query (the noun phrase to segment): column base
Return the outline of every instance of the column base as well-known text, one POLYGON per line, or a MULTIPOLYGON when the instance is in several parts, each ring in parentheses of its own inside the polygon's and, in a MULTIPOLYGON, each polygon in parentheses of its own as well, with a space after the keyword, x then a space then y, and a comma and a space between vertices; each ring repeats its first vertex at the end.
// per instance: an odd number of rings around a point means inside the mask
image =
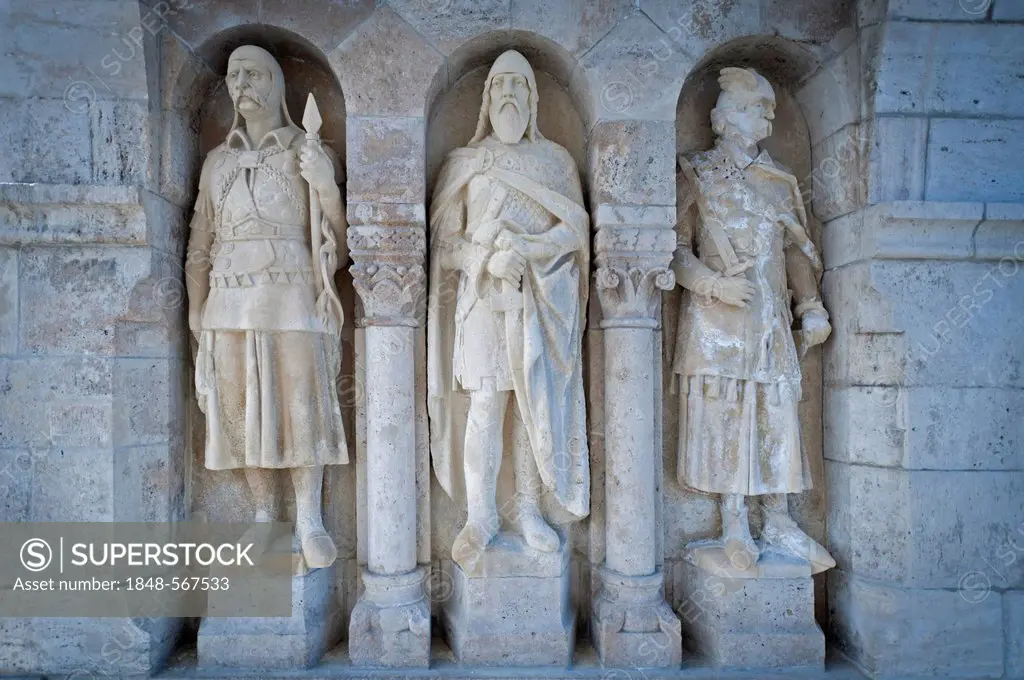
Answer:
POLYGON ((682 658, 681 622, 663 597, 663 576, 660 570, 648 576, 626 576, 602 566, 599 571, 600 588, 592 609, 592 627, 594 642, 603 664, 608 667, 651 668, 675 668, 680 666, 682 658))
MULTIPOLYGON (((199 667, 225 667, 266 669, 307 668, 316 664, 325 651, 337 641, 341 632, 341 620, 336 617, 332 606, 334 573, 335 565, 308 571, 303 569, 292 576, 292 616, 285 617, 206 617, 199 627, 197 647, 199 667)), ((231 597, 231 591, 226 591, 221 595, 231 597)), ((215 603, 210 601, 210 609, 215 610, 215 603)))
POLYGON ((574 649, 576 616, 569 595, 568 547, 564 535, 558 552, 542 552, 529 547, 518 534, 501 533, 488 548, 481 559, 480 575, 469 576, 457 563, 449 562, 453 587, 452 595, 445 603, 443 614, 448 641, 460 663, 481 666, 548 666, 569 667, 574 649))
POLYGON ((364 571, 362 577, 364 591, 352 611, 349 628, 349 653, 354 666, 396 668, 429 666, 431 629, 430 624, 430 606, 424 595, 424 568, 419 567, 407 573, 395 575, 382 575, 364 571))
POLYGON ((702 542, 688 548, 682 566, 679 612, 689 647, 716 667, 726 669, 820 670, 824 668, 825 637, 814 619, 814 586, 810 563, 768 550, 763 552, 755 568, 744 570, 732 569, 721 546, 715 543, 702 542))

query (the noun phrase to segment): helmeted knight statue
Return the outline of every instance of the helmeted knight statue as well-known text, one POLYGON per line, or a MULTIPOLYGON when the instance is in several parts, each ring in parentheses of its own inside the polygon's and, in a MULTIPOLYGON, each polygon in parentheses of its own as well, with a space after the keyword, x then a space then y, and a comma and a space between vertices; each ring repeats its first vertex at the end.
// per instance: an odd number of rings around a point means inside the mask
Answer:
POLYGON ((505 446, 512 446, 516 480, 515 515, 526 543, 539 551, 557 551, 561 540, 542 515, 538 499, 548 492, 559 506, 575 517, 587 516, 590 486, 581 357, 588 289, 589 227, 576 166, 566 149, 544 138, 537 128, 538 90, 532 67, 520 53, 510 50, 497 57, 486 79, 476 132, 467 146, 453 151, 440 172, 430 210, 431 269, 428 320, 428 392, 433 469, 442 488, 451 496, 455 462, 461 449, 469 518, 453 544, 453 558, 469 573, 500 528, 496 500, 498 474, 505 446), (516 446, 503 424, 510 403, 525 427, 529 446, 516 446), (451 395, 458 389, 468 393, 469 408, 457 409, 451 395))
POLYGON ((203 165, 189 241, 186 268, 190 327, 198 342, 195 379, 198 402, 206 417, 205 466, 212 470, 242 469, 253 494, 256 522, 276 520, 278 508, 275 473, 288 468, 296 498, 296 532, 309 567, 330 566, 338 553, 322 522, 321 498, 324 466, 349 462, 336 384, 340 369, 342 310, 333 281, 336 269, 346 261, 344 211, 339 187, 340 165, 312 134, 306 134, 292 122, 285 101, 285 85, 281 67, 267 51, 255 46, 241 46, 229 56, 226 83, 235 110, 234 123, 224 142, 209 153, 203 165))
POLYGON ((761 496, 764 513, 763 546, 806 559, 817 572, 836 564, 825 549, 805 534, 789 515, 787 495, 811 488, 809 466, 801 444, 798 410, 801 394, 800 357, 807 347, 824 342, 832 331, 818 292, 821 262, 808 233, 807 217, 795 176, 775 163, 757 143, 771 135, 776 98, 769 82, 752 69, 729 67, 720 72, 721 93, 710 116, 716 139, 713 149, 678 158, 681 175, 680 243, 672 265, 678 282, 689 291, 680 314, 673 369, 680 382, 681 401, 678 476, 681 484, 720 496, 722 539, 726 556, 734 567, 749 568, 758 561, 760 548, 750 534, 746 497, 761 496), (802 322, 795 343, 792 327, 794 315, 802 322))

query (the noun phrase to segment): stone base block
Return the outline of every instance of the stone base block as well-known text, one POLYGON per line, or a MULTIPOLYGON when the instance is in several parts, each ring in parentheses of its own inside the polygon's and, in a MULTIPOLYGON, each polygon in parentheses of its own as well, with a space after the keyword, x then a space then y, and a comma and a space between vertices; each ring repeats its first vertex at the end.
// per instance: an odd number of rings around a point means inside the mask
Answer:
POLYGON ((482 576, 469 576, 456 563, 449 563, 452 592, 443 609, 444 624, 449 643, 460 663, 489 666, 569 666, 574 648, 576 615, 569 598, 568 546, 563 538, 559 551, 548 553, 533 550, 517 535, 503 533, 490 545, 482 558, 482 576))
MULTIPOLYGON (((334 564, 330 567, 301 572, 292 576, 292 615, 288 617, 208 617, 203 620, 198 633, 198 666, 203 667, 270 668, 305 668, 315 665, 326 650, 340 638, 340 621, 333 603, 334 564)), ((215 611, 216 604, 211 593, 210 608, 215 611)), ((230 597, 232 591, 225 591, 219 596, 230 597)))
POLYGON ((721 546, 704 544, 689 549, 683 563, 682 588, 678 609, 688 646, 716 667, 733 669, 820 670, 824 667, 825 645, 824 635, 814 619, 814 588, 810 564, 768 551, 762 554, 755 569, 743 570, 730 569, 721 546))
POLYGON ((663 590, 663 576, 660 570, 648 576, 627 576, 603 567, 599 570, 600 588, 594 602, 592 616, 592 627, 594 642, 604 666, 618 668, 678 668, 682 660, 682 645, 680 623, 678 618, 664 599, 663 590))
POLYGON ((407 573, 395 575, 379 575, 365 570, 362 577, 364 590, 351 615, 349 630, 349 653, 353 665, 397 668, 404 667, 428 667, 430 658, 430 607, 424 595, 424 568, 419 568, 407 573))

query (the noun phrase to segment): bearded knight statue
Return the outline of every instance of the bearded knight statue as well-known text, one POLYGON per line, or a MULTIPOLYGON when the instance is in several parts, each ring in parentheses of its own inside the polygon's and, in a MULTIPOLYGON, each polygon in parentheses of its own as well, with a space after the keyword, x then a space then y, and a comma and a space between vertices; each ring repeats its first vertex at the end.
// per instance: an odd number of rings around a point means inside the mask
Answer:
POLYGON ((277 519, 276 472, 289 469, 296 502, 296 532, 308 567, 327 567, 336 560, 337 549, 323 526, 321 503, 324 466, 349 462, 336 384, 340 369, 340 331, 344 318, 333 280, 337 267, 345 262, 345 218, 339 184, 340 165, 316 138, 293 124, 285 103, 285 85, 281 67, 267 51, 254 46, 242 46, 230 55, 225 83, 235 110, 234 123, 224 142, 211 151, 203 164, 188 248, 186 268, 190 327, 199 344, 196 360, 196 393, 206 420, 205 466, 213 470, 243 469, 254 500, 256 523, 277 519))
POLYGON ((810 470, 801 444, 798 408, 801 395, 800 357, 806 348, 824 342, 832 331, 819 295, 820 260, 808 233, 807 217, 795 176, 777 165, 757 144, 771 135, 776 97, 768 81, 751 69, 723 68, 719 80, 722 91, 710 116, 716 139, 713 149, 678 159, 681 173, 680 241, 673 267, 678 282, 690 291, 680 315, 673 370, 681 379, 681 402, 678 475, 681 484, 720 496, 724 554, 735 568, 748 569, 757 563, 761 549, 773 549, 808 561, 815 573, 836 565, 828 552, 801 530, 789 515, 787 495, 811 488, 810 470), (765 522, 760 546, 751 538, 746 497, 761 496, 765 522), (802 321, 796 342, 791 328, 794 314, 802 321))
POLYGON ((515 515, 525 542, 537 551, 558 551, 561 539, 541 513, 539 498, 546 492, 570 515, 580 518, 587 516, 590 486, 581 354, 588 290, 589 228, 575 162, 564 148, 544 138, 537 128, 538 88, 531 66, 521 54, 510 49, 495 61, 486 79, 477 129, 468 146, 452 151, 441 171, 430 210, 431 288, 428 315, 428 390, 433 468, 441 487, 451 496, 455 455, 461 447, 469 520, 453 542, 453 559, 469 574, 501 526, 496 504, 498 474, 505 446, 511 446, 516 478, 515 515), (528 435, 525 446, 506 436, 505 416, 511 404, 528 435), (452 396, 455 389, 468 393, 468 408, 457 409, 452 396))

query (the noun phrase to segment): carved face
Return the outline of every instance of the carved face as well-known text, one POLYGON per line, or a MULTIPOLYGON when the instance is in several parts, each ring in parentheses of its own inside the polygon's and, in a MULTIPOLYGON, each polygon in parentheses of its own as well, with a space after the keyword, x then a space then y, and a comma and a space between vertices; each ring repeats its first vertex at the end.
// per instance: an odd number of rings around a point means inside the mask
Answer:
POLYGON ((716 112, 714 124, 716 134, 728 138, 737 138, 750 143, 755 143, 767 138, 772 134, 772 121, 774 117, 775 101, 761 97, 731 97, 724 107, 721 102, 716 108, 716 112))
POLYGON ((245 117, 258 116, 262 113, 280 110, 279 94, 275 89, 271 69, 257 55, 234 55, 229 61, 226 82, 229 93, 236 109, 245 117))
POLYGON ((529 124, 530 116, 529 98, 531 93, 527 77, 519 73, 498 73, 492 78, 489 91, 490 104, 489 109, 489 120, 496 135, 504 144, 516 144, 521 140, 529 124))

